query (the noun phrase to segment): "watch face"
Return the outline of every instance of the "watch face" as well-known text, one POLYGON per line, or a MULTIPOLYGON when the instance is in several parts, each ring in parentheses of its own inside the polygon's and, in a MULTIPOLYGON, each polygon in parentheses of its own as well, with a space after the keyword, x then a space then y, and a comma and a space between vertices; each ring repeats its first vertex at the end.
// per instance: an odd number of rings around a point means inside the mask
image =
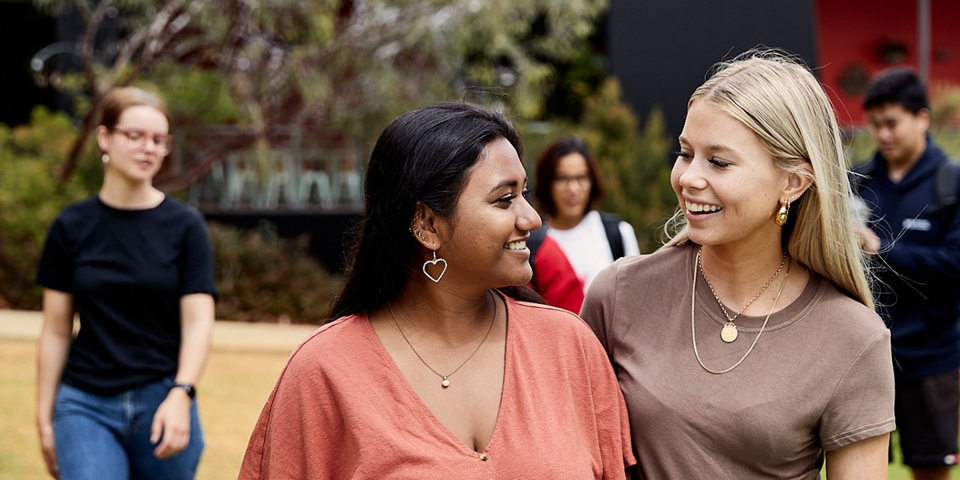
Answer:
POLYGON ((190 384, 183 383, 181 384, 176 384, 174 388, 182 388, 188 395, 191 399, 195 398, 196 392, 196 388, 190 384))

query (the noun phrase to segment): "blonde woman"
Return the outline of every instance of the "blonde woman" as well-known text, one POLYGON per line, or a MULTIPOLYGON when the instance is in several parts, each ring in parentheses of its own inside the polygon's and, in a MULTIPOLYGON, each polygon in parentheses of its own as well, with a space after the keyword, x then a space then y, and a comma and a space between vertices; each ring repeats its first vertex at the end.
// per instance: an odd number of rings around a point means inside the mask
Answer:
POLYGON ((829 479, 887 478, 887 437, 894 428, 893 381, 889 333, 876 313, 847 204, 850 193, 835 114, 822 88, 808 69, 776 52, 752 51, 725 65, 692 95, 671 180, 681 208, 674 222, 680 226, 665 246, 652 255, 623 259, 602 272, 590 287, 581 314, 599 337, 614 364, 627 404, 642 478, 817 478, 825 459, 829 479))

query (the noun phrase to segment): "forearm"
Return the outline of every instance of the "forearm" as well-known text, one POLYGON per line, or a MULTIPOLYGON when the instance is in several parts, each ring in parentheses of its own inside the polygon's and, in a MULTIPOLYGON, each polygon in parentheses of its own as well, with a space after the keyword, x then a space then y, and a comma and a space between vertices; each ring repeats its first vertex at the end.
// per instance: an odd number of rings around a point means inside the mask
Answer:
POLYGON ((67 359, 71 339, 56 335, 49 335, 45 334, 40 337, 39 345, 37 389, 37 416, 38 428, 42 431, 49 429, 52 425, 53 412, 56 393, 67 359))
POLYGON ((200 378, 208 358, 214 322, 214 302, 212 296, 205 294, 194 294, 185 296, 181 300, 181 343, 176 381, 180 383, 196 384, 200 378))
POLYGON ((37 417, 38 427, 42 432, 51 428, 56 392, 66 364, 73 333, 73 303, 71 294, 49 290, 45 290, 44 295, 43 326, 38 344, 37 371, 37 417))

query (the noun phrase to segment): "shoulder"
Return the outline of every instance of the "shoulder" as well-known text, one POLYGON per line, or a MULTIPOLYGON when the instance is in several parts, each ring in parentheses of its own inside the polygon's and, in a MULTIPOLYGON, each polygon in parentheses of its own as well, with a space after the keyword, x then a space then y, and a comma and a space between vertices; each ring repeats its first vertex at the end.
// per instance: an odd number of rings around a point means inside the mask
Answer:
POLYGON ((619 279, 642 283, 646 283, 665 274, 677 275, 681 273, 688 276, 687 270, 692 266, 696 245, 687 244, 661 248, 652 253, 626 257, 616 261, 602 273, 608 275, 614 275, 619 279))
POLYGON ((96 196, 70 204, 61 211, 56 218, 55 222, 61 223, 67 226, 79 222, 88 222, 91 218, 99 215, 102 210, 100 203, 96 196))
POLYGON ((871 175, 876 167, 877 158, 876 155, 869 159, 853 166, 850 170, 855 173, 863 175, 871 175))
POLYGON ((312 368, 319 364, 335 363, 345 361, 354 356, 350 352, 355 352, 364 342, 366 330, 371 328, 365 315, 361 314, 356 314, 340 318, 318 328, 305 339, 300 344, 292 353, 287 367, 308 366, 312 368))
POLYGON ((503 296, 508 310, 508 318, 512 321, 519 332, 529 332, 538 336, 548 337, 562 343, 571 338, 587 336, 592 337, 593 333, 580 317, 574 313, 564 309, 548 305, 521 301, 507 296, 503 296))
POLYGON ((184 219, 189 221, 193 224, 205 224, 205 220, 202 214, 195 208, 177 199, 167 196, 161 203, 156 210, 159 213, 166 216, 184 219))
POLYGON ((820 299, 815 308, 819 311, 816 316, 822 319, 824 323, 822 332, 825 341, 844 344, 844 348, 858 351, 865 345, 876 341, 880 338, 889 337, 889 330, 876 312, 848 296, 839 290, 829 281, 822 279, 820 291, 820 299))

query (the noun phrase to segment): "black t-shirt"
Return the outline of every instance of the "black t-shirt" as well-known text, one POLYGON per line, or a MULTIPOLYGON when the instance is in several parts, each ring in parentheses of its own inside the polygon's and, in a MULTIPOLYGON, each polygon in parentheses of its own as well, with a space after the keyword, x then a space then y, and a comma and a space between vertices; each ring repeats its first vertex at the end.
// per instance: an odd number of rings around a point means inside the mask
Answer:
POLYGON ((107 206, 97 196, 65 208, 51 226, 39 265, 37 283, 51 289, 71 293, 80 319, 80 331, 71 346, 62 381, 75 387, 97 394, 110 395, 175 374, 177 369, 181 330, 179 302, 183 295, 195 293, 217 295, 212 250, 204 219, 198 212, 175 200, 166 197, 157 207, 143 210, 121 210, 107 206))

